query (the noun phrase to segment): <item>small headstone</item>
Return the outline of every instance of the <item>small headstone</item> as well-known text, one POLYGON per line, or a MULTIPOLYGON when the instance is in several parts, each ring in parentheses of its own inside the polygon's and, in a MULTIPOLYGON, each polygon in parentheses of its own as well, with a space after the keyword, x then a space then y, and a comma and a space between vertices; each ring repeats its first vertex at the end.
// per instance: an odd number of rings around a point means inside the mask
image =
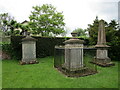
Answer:
POLYGON ((36 59, 36 39, 35 39, 30 36, 26 36, 26 38, 22 39, 22 61, 19 63, 23 65, 24 64, 31 64, 38 63, 38 61, 36 59))

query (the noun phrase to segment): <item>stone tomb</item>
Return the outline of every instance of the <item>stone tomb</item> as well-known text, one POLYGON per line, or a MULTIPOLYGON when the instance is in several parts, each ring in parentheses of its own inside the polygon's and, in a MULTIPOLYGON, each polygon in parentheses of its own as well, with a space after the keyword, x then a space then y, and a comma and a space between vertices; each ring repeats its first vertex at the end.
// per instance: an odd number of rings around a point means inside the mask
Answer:
POLYGON ((36 39, 33 38, 29 36, 26 36, 26 38, 22 39, 22 62, 21 60, 20 64, 34 64, 39 62, 37 61, 36 60, 36 39))
POLYGON ((76 37, 77 33, 71 33, 73 37, 70 39, 65 41, 64 44, 66 45, 62 46, 61 45, 59 46, 55 46, 55 50, 54 63, 54 67, 56 68, 64 74, 69 77, 77 77, 91 75, 97 73, 96 65, 90 64, 92 63, 88 62, 92 60, 84 60, 83 49, 84 49, 83 45, 84 47, 83 43, 84 41, 77 38, 76 37))
POLYGON ((76 38, 75 39, 75 35, 73 35, 77 33, 71 33, 73 37, 73 38, 68 40, 64 42, 65 44, 65 62, 64 66, 65 68, 70 70, 71 71, 75 71, 81 69, 83 66, 83 42, 85 41, 81 40, 80 40, 76 38))

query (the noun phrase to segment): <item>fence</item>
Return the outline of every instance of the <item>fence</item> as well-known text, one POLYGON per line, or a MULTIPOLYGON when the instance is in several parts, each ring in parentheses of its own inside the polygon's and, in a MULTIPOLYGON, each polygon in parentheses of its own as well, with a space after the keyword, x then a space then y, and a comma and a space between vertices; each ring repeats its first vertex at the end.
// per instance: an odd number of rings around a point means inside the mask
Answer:
MULTIPOLYGON (((89 75, 94 74, 97 72, 97 68, 96 65, 91 63, 91 62, 94 58, 96 51, 96 49, 92 48, 84 48, 83 51, 83 60, 82 57, 78 60, 76 59, 78 56, 72 57, 71 55, 71 54, 68 53, 75 50, 78 50, 79 51, 78 54, 75 55, 77 55, 82 54, 80 49, 77 48, 73 49, 68 48, 64 48, 64 46, 57 46, 55 47, 54 62, 54 67, 56 68, 64 74, 71 77, 76 77, 89 75), (71 60, 71 57, 73 58, 71 60)), ((76 53, 72 52, 74 54, 76 53)))

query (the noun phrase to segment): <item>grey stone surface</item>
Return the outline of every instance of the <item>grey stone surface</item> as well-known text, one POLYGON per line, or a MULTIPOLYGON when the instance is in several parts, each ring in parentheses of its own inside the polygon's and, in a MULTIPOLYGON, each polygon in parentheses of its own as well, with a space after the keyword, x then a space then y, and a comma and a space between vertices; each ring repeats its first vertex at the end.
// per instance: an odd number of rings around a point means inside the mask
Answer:
POLYGON ((106 49, 100 50, 102 49, 97 49, 97 56, 96 54, 97 58, 105 59, 103 58, 106 58, 108 55, 108 50, 106 49))
POLYGON ((22 62, 26 62, 24 63, 28 64, 33 61, 36 61, 36 43, 35 39, 29 36, 25 37, 27 38, 21 39, 23 40, 22 43, 22 62))
POLYGON ((105 32, 104 21, 102 20, 100 20, 99 25, 98 36, 98 40, 97 45, 106 45, 106 39, 105 32))
POLYGON ((25 42, 27 43, 23 43, 22 46, 22 50, 23 54, 22 52, 23 59, 21 60, 26 61, 37 59, 36 58, 36 49, 35 42, 25 42))
POLYGON ((65 44, 65 63, 63 64, 63 68, 64 67, 69 70, 71 71, 75 71, 81 69, 79 68, 83 67, 83 41, 76 38, 71 38, 73 39, 70 39, 64 42, 65 44))
POLYGON ((110 46, 106 45, 106 39, 105 30, 104 21, 102 20, 100 20, 99 24, 98 37, 97 45, 94 46, 97 48, 95 60, 94 62, 101 65, 105 65, 104 66, 110 63, 111 61, 109 57, 108 56, 108 47, 110 46))

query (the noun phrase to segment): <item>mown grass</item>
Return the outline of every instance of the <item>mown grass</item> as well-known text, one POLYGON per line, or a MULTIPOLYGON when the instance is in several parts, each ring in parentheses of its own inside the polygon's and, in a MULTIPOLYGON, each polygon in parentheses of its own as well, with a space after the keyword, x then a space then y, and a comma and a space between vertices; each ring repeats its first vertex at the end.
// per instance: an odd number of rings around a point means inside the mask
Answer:
POLYGON ((0 89, 2 89, 2 61, 0 59, 0 89))
POLYGON ((96 74, 84 77, 75 78, 67 77, 61 73, 56 69, 53 67, 54 61, 53 62, 53 57, 45 57, 47 58, 42 58, 38 59, 39 63, 40 64, 24 65, 19 65, 18 61, 16 60, 6 60, 2 61, 2 88, 118 88, 118 62, 115 62, 116 65, 114 66, 105 68, 101 67, 98 66, 97 69, 98 69, 98 73, 96 74))

